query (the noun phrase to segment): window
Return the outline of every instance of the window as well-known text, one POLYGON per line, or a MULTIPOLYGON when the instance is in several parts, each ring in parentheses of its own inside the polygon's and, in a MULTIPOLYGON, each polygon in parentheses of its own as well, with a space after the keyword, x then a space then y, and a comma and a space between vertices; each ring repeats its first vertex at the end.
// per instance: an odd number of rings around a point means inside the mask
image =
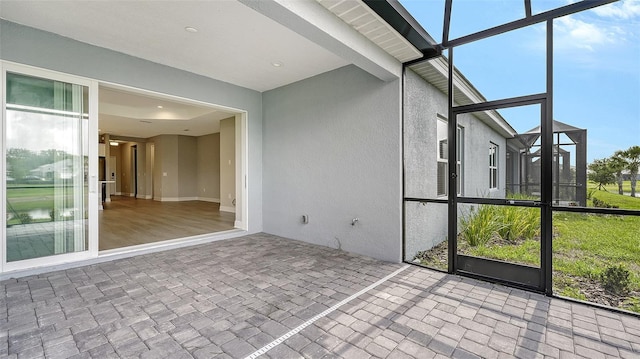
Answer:
POLYGON ((495 144, 490 142, 489 149, 489 189, 498 189, 498 151, 499 147, 495 144))
MULTIPOLYGON (((440 197, 447 196, 448 174, 448 137, 447 120, 438 114, 437 127, 437 196, 440 197)), ((458 125, 457 132, 457 171, 458 175, 457 180, 457 192, 460 196, 462 193, 462 177, 463 173, 462 169, 463 139, 463 128, 458 125)))
POLYGON ((462 185, 463 183, 464 169, 463 165, 464 153, 464 127, 458 126, 456 131, 457 139, 457 149, 456 154, 457 160, 456 164, 457 176, 456 186, 458 195, 463 195, 463 189, 462 185))

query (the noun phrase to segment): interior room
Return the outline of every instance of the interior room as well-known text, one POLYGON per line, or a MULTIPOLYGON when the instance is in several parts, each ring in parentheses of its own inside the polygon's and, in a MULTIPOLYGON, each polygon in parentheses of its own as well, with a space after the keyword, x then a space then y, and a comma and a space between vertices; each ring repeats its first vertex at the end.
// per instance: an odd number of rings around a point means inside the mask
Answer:
POLYGON ((209 105, 186 101, 134 90, 107 86, 99 86, 99 183, 101 187, 101 196, 99 216, 99 250, 106 250, 213 233, 233 229, 235 218, 235 113, 209 105))

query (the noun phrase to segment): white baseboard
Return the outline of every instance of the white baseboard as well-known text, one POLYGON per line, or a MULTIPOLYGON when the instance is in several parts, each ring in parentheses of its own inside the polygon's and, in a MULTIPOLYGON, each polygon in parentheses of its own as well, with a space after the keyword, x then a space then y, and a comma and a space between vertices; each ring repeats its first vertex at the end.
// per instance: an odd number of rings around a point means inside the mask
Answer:
POLYGON ((197 197, 163 197, 159 200, 162 201, 172 202, 187 201, 196 201, 200 199, 197 197))
MULTIPOLYGON (((216 198, 200 197, 155 197, 154 200, 161 201, 169 202, 190 201, 200 201, 216 203, 220 203, 220 199, 216 198)), ((234 212, 235 214, 235 207, 223 207, 228 209, 227 212, 234 212)), ((147 196, 147 199, 152 199, 151 196, 147 196)))
POLYGON ((105 202, 111 202, 111 198, 110 197, 106 197, 108 198, 105 198, 105 202))
POLYGON ((144 199, 153 199, 153 196, 151 195, 148 195, 144 196, 144 199))
POLYGON ((116 195, 120 196, 124 194, 121 192, 115 192, 115 196, 116 195))
POLYGON ((220 206, 219 210, 221 211, 235 213, 235 207, 221 206, 220 206))
POLYGON ((139 194, 136 196, 136 198, 141 199, 146 199, 147 196, 139 194))
POLYGON ((129 193, 129 197, 135 197, 135 193, 129 193))

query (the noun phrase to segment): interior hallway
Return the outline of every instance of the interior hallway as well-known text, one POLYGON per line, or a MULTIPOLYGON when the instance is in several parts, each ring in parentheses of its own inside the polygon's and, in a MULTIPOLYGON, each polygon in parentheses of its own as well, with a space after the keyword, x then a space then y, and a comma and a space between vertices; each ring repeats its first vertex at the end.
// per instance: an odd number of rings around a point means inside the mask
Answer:
POLYGON ((104 210, 99 211, 99 250, 105 250, 161 241, 234 229, 235 213, 219 211, 219 203, 199 201, 164 202, 121 196, 111 196, 111 202, 104 203, 104 210))

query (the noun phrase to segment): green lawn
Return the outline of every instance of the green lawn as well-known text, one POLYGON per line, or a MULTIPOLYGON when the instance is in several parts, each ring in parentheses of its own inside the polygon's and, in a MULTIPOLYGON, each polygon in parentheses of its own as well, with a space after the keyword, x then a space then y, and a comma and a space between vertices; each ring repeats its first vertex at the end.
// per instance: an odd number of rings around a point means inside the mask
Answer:
MULTIPOLYGON (((618 187, 617 183, 613 184, 609 184, 605 186, 606 191, 614 193, 618 193, 618 187)), ((631 182, 629 181, 623 181, 623 192, 626 193, 630 193, 631 191, 631 182)), ((597 186, 597 184, 589 180, 588 184, 588 188, 591 189, 595 189, 597 186)), ((638 181, 636 185, 636 190, 640 192, 640 181, 638 181)))
MULTIPOLYGON (((73 207, 74 196, 72 188, 56 187, 50 185, 44 185, 8 186, 6 191, 7 197, 7 211, 15 217, 16 214, 28 213, 33 210, 40 210, 53 211, 55 200, 57 199, 62 201, 64 207, 73 207)), ((17 218, 13 218, 7 223, 10 225, 22 223, 17 218)), ((41 218, 39 221, 48 221, 41 218)))
MULTIPOLYGON (((609 302, 600 303, 640 312, 640 216, 625 216, 586 214, 563 212, 554 212, 553 221, 554 234, 553 247, 554 293, 583 300, 592 300, 591 295, 603 285, 603 273, 609 268, 621 265, 629 272, 629 293, 625 296, 613 296, 599 295, 608 298, 609 302)), ((503 260, 509 262, 540 266, 540 243, 538 238, 512 242, 501 240, 491 240, 487 244, 470 247, 463 241, 459 239, 459 252, 475 256, 503 260)), ((640 198, 619 195, 615 192, 595 191, 592 196, 620 208, 640 210, 640 198)))

